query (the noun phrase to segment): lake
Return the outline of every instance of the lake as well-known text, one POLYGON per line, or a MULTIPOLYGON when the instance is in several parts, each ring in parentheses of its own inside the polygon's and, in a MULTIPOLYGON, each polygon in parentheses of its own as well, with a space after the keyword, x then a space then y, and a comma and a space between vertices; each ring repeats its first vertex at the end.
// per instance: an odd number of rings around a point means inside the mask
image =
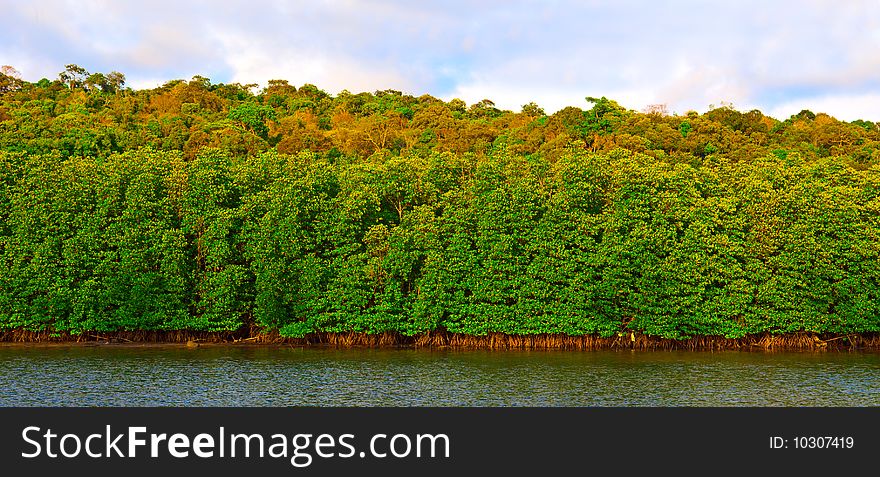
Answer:
POLYGON ((479 351, 408 349, 339 349, 262 346, 208 346, 197 348, 162 346, 5 346, 0 346, 0 406, 880 406, 880 353, 829 352, 543 351, 479 351))

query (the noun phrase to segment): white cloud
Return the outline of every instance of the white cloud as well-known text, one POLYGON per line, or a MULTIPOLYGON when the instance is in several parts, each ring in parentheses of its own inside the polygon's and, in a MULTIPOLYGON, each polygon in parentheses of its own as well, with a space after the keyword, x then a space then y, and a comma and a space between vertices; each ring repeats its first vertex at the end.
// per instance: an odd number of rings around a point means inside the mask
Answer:
POLYGON ((170 78, 148 77, 141 77, 143 76, 132 79, 126 78, 126 82, 125 86, 137 90, 158 88, 172 79, 170 78))
POLYGON ((786 102, 772 108, 768 114, 773 117, 783 120, 806 109, 815 113, 824 112, 840 120, 851 121, 858 119, 865 119, 875 121, 880 121, 880 92, 872 93, 847 95, 847 94, 819 96, 799 99, 786 102))
POLYGON ((491 100, 499 108, 518 112, 525 103, 535 102, 550 114, 566 107, 571 106, 587 109, 591 107, 584 99, 589 96, 599 97, 605 96, 616 101, 628 109, 640 109, 647 105, 655 102, 652 93, 641 90, 597 90, 593 89, 572 87, 564 89, 537 89, 522 85, 516 85, 512 86, 501 81, 481 81, 477 80, 459 86, 455 91, 442 96, 444 100, 459 98, 470 104, 486 99, 491 100))
POLYGON ((231 77, 229 81, 245 84, 256 83, 263 85, 270 79, 285 79, 296 85, 311 83, 334 94, 344 89, 373 90, 394 89, 410 91, 419 87, 390 65, 361 63, 343 55, 323 55, 304 49, 299 49, 294 45, 274 45, 259 38, 247 37, 227 32, 214 32, 214 39, 222 46, 225 53, 225 61, 231 69, 231 77))

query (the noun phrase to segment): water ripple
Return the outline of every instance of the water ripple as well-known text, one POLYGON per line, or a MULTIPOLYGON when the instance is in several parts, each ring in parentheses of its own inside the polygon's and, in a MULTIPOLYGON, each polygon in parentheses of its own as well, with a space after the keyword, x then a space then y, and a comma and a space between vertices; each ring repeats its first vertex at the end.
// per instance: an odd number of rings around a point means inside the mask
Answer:
POLYGON ((527 352, 299 349, 267 347, 207 347, 195 349, 160 347, 0 347, 0 406, 880 406, 880 353, 635 352, 622 351, 572 352, 527 352))

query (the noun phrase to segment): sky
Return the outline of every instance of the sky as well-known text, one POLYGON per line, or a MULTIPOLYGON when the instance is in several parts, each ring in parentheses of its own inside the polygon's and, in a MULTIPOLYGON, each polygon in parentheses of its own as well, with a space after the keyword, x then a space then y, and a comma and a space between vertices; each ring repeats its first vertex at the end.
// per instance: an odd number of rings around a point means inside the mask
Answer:
POLYGON ((880 121, 880 0, 702 0, 635 1, 627 0, 536 1, 286 0, 222 0, 200 1, 0 0, 0 65, 13 65, 26 80, 55 79, 66 64, 77 64, 92 72, 120 71, 126 75, 127 85, 135 89, 156 87, 169 80, 205 76, 215 83, 266 84, 269 79, 285 79, 298 86, 309 82, 330 93, 393 89, 417 96, 428 94, 447 100, 458 97, 470 104, 488 98, 501 108, 517 111, 532 100, 551 113, 567 106, 590 107, 584 98, 605 96, 630 109, 641 110, 652 104, 665 104, 671 113, 702 112, 725 103, 741 111, 757 109, 782 120, 806 108, 849 121, 857 119, 880 121))

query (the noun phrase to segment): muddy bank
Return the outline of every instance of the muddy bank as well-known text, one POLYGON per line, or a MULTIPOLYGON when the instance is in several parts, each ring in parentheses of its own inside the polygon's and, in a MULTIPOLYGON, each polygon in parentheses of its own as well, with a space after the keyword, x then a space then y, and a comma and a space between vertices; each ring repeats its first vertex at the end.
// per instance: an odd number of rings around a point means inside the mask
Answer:
POLYGON ((619 349, 654 350, 726 350, 733 349, 762 350, 825 350, 880 349, 880 334, 827 335, 808 333, 752 335, 736 339, 713 336, 695 337, 683 341, 630 333, 610 337, 545 334, 529 335, 510 335, 495 333, 482 336, 466 335, 440 331, 411 336, 394 333, 371 334, 361 333, 314 333, 301 338, 282 337, 276 332, 261 332, 257 329, 235 332, 153 331, 86 332, 79 334, 40 332, 13 330, 0 333, 0 343, 66 344, 77 343, 98 345, 103 344, 173 344, 185 346, 259 344, 305 346, 387 348, 394 347, 496 349, 551 349, 574 350, 619 349))

